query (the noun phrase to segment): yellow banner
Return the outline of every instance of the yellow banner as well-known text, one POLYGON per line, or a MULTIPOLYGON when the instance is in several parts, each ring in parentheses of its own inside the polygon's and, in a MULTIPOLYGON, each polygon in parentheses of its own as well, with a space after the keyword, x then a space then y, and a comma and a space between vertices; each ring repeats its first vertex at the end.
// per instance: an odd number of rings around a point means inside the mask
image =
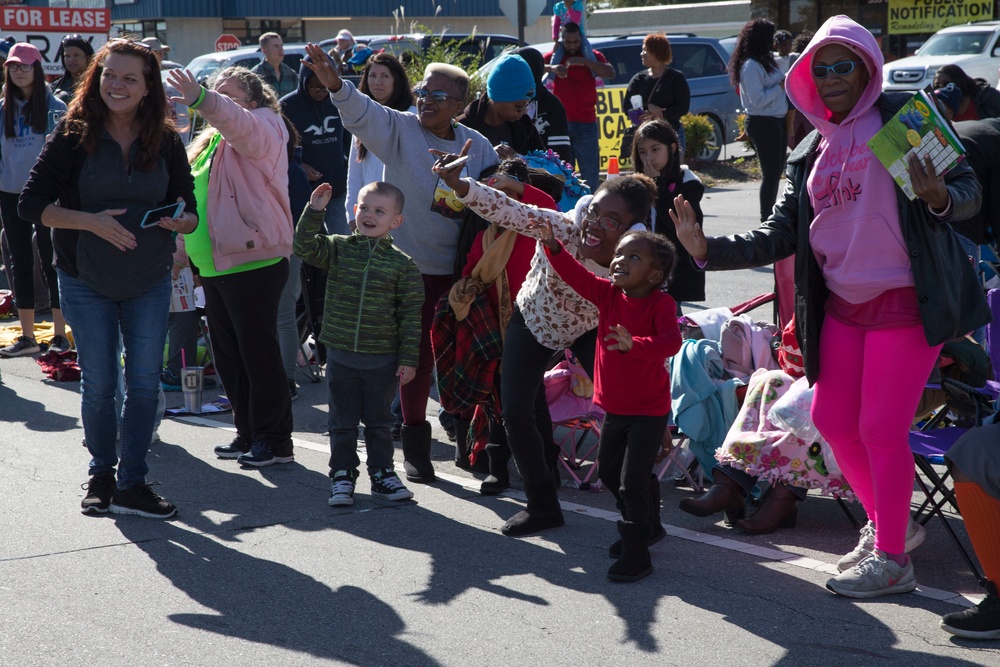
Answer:
POLYGON ((993 19, 993 0, 889 0, 888 9, 888 34, 932 33, 946 27, 976 21, 993 19))

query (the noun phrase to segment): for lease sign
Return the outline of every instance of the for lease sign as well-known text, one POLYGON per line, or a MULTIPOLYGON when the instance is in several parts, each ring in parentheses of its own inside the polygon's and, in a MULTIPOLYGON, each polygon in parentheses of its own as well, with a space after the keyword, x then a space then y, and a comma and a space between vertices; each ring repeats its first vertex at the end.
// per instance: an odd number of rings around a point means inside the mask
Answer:
POLYGON ((43 57, 43 68, 47 74, 57 75, 62 73, 60 45, 63 37, 68 34, 77 33, 89 40, 96 52, 107 40, 107 34, 110 27, 110 10, 104 9, 27 7, 23 6, 8 6, 0 8, 0 29, 6 35, 13 35, 17 41, 31 43, 39 49, 43 57))

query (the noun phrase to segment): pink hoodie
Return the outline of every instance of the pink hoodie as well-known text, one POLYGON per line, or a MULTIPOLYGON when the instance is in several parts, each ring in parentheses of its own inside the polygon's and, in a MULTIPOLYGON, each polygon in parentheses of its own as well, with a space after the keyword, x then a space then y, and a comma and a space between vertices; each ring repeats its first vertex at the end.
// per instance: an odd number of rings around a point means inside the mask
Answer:
POLYGON ((833 16, 821 26, 807 48, 791 67, 786 79, 786 91, 793 105, 801 111, 822 135, 807 186, 814 214, 810 229, 810 245, 821 267, 827 286, 838 296, 852 304, 864 303, 889 290, 915 285, 901 228, 895 183, 887 171, 870 150, 866 142, 882 127, 881 114, 875 105, 881 91, 883 56, 874 38, 868 30, 846 16, 833 16), (859 55, 871 78, 854 108, 840 124, 835 123, 819 94, 810 69, 817 49, 832 43, 840 43, 859 55))

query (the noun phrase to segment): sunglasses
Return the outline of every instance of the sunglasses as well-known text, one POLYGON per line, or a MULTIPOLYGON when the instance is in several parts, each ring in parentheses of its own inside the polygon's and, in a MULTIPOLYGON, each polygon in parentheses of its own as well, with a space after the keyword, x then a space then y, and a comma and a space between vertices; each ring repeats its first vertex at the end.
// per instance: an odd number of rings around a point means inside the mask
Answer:
POLYGON ((847 76, 853 72, 857 64, 862 64, 861 61, 844 60, 831 65, 812 65, 812 71, 813 77, 819 79, 825 79, 831 72, 840 77, 847 76))
POLYGON ((596 222, 605 230, 613 232, 621 228, 624 224, 612 218, 600 216, 592 207, 588 207, 583 215, 583 220, 591 223, 596 222))
POLYGON ((450 99, 458 100, 459 98, 450 95, 444 91, 440 90, 430 91, 424 88, 417 88, 412 91, 416 97, 421 100, 429 97, 438 103, 442 103, 450 99))

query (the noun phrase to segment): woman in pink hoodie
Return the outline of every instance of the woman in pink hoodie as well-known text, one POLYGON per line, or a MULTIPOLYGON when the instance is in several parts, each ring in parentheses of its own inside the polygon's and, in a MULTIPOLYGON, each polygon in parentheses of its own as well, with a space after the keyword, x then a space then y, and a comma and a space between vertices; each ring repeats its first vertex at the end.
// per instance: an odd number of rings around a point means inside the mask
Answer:
MULTIPOLYGON (((811 412, 815 424, 830 444, 845 475, 870 517, 857 548, 837 563, 841 573, 826 584, 831 591, 850 597, 867 598, 915 590, 916 584, 908 551, 917 541, 906 534, 915 468, 907 437, 921 392, 944 342, 990 321, 989 311, 973 270, 948 222, 968 218, 980 208, 981 189, 970 168, 961 163, 942 178, 929 160, 910 154, 908 171, 917 200, 909 200, 868 147, 867 142, 901 107, 911 95, 881 92, 883 57, 872 34, 845 15, 827 20, 789 71, 785 88, 790 100, 816 128, 789 157, 789 181, 772 215, 756 229, 733 237, 705 238, 690 206, 679 197, 673 217, 679 238, 696 263, 707 269, 737 269, 761 266, 795 255, 795 315, 807 378, 816 387, 811 412)), ((705 499, 720 511, 743 502, 744 492, 734 480, 720 474, 705 499)))
POLYGON ((184 104, 200 113, 209 124, 188 147, 200 218, 206 222, 185 240, 187 253, 200 275, 205 292, 208 323, 211 332, 215 365, 232 407, 237 434, 232 443, 215 447, 218 458, 235 459, 243 466, 261 467, 293 462, 291 394, 283 366, 277 334, 278 303, 287 278, 293 231, 288 191, 288 130, 273 92, 254 72, 234 66, 216 73, 207 89, 198 83, 188 70, 172 70, 168 77, 184 104))

